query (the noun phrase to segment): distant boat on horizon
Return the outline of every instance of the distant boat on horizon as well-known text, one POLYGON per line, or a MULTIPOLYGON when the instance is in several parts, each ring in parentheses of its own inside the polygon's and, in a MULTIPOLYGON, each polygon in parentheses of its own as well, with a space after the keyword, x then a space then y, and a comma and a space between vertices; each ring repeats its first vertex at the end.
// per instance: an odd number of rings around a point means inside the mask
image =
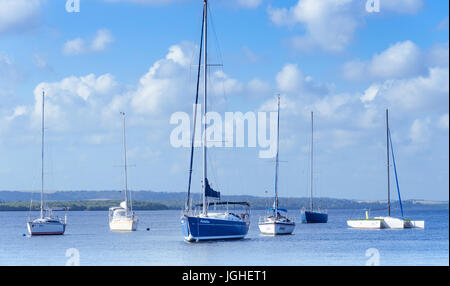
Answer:
POLYGON ((327 223, 328 219, 328 214, 327 210, 323 211, 319 209, 314 210, 313 203, 313 153, 314 149, 313 147, 314 121, 313 112, 311 112, 311 131, 310 162, 310 206, 309 210, 303 209, 301 211, 301 217, 302 223, 327 223))
POLYGON ((124 163, 124 192, 125 200, 120 203, 120 206, 116 207, 111 207, 109 210, 109 225, 111 231, 136 231, 138 224, 138 218, 132 209, 132 201, 128 199, 127 166, 126 138, 126 116, 124 112, 120 112, 123 117, 123 141, 124 163), (130 201, 131 208, 128 207, 128 201, 130 201))
POLYGON ((295 222, 291 219, 287 217, 287 210, 279 207, 278 198, 278 181, 279 159, 279 135, 280 101, 280 97, 278 94, 278 112, 277 135, 277 150, 276 157, 275 180, 275 191, 273 207, 268 210, 266 216, 260 218, 258 226, 261 232, 262 233, 268 235, 283 235, 292 234, 295 228, 295 222))
POLYGON ((220 192, 216 191, 210 186, 207 175, 207 138, 206 134, 207 126, 206 118, 207 110, 207 86, 208 64, 207 51, 208 1, 204 0, 201 38, 198 67, 194 119, 191 147, 191 151, 189 175, 187 195, 185 208, 181 218, 181 225, 182 231, 185 241, 194 242, 209 240, 242 239, 247 235, 250 223, 249 218, 249 209, 250 205, 246 202, 224 202, 220 201, 220 192), (199 93, 200 79, 200 74, 202 62, 202 50, 203 48, 204 91, 203 114, 203 138, 202 142, 203 158, 203 176, 202 185, 203 203, 197 205, 193 208, 191 197, 191 185, 194 150, 195 129, 197 118, 197 109, 199 93), (243 207, 244 211, 239 214, 235 207, 243 207), (208 198, 218 199, 218 201, 209 202, 208 198), (216 211, 216 207, 225 209, 216 211), (214 211, 210 211, 210 207, 214 207, 214 211))
MULTIPOLYGON (((41 181, 40 204, 40 217, 35 219, 27 218, 27 227, 29 234, 33 236, 38 235, 62 235, 65 233, 67 221, 67 213, 63 219, 53 215, 53 209, 48 207, 44 207, 44 141, 45 135, 44 131, 45 123, 45 93, 43 90, 42 97, 42 111, 41 150, 41 181)), ((31 209, 31 203, 30 208, 31 209)))
POLYGON ((364 229, 392 229, 415 228, 424 228, 425 222, 423 221, 415 221, 408 219, 404 219, 403 208, 400 193, 399 184, 398 179, 391 135, 389 125, 389 112, 386 108, 386 137, 387 159, 387 202, 388 216, 380 216, 372 218, 369 217, 369 213, 367 210, 365 219, 351 219, 347 221, 347 225, 353 228, 364 229), (392 155, 393 164, 394 168, 396 183, 398 195, 398 199, 400 206, 401 214, 401 218, 391 217, 390 190, 390 155, 392 155))

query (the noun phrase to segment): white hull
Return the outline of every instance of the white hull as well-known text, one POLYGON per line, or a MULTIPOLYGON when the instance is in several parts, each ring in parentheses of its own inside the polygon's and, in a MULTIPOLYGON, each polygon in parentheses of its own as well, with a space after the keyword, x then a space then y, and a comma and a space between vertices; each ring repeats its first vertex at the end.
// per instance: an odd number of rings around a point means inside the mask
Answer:
POLYGON ((295 223, 294 222, 288 223, 282 223, 273 222, 269 223, 260 223, 258 226, 261 232, 262 233, 266 235, 279 235, 290 234, 294 231, 295 227, 295 223))
POLYGON ((133 220, 132 219, 126 220, 122 219, 118 220, 113 220, 115 219, 111 220, 109 224, 111 232, 112 231, 137 231, 138 221, 137 219, 133 220))
POLYGON ((57 223, 35 222, 28 222, 27 224, 27 228, 30 235, 60 235, 64 234, 66 225, 63 223, 57 223))
POLYGON ((375 219, 379 219, 382 220, 382 228, 391 229, 403 229, 404 227, 404 220, 402 219, 390 217, 375 217, 375 219))
POLYGON ((353 228, 364 229, 394 229, 415 228, 424 228, 424 221, 416 221, 406 220, 398 218, 388 217, 375 217, 374 219, 370 219, 350 220, 347 221, 347 225, 353 228))
POLYGON ((404 223, 404 228, 419 228, 424 229, 424 226, 425 222, 423 221, 417 221, 405 220, 404 223))
POLYGON ((349 220, 347 221, 347 225, 353 228, 362 229, 381 229, 382 227, 382 221, 380 220, 372 220, 362 219, 360 220, 349 220))

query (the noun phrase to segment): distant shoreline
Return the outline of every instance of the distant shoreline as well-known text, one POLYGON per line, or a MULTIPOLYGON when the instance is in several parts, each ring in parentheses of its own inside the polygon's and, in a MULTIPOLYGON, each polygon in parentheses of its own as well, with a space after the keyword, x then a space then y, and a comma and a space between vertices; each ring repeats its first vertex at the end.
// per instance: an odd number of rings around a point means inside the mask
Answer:
MULTIPOLYGON (((47 206, 53 208, 69 209, 71 211, 107 211, 110 207, 119 205, 121 200, 113 200, 104 199, 100 200, 72 200, 46 201, 47 206)), ((315 201, 315 206, 324 209, 347 209, 351 210, 364 209, 368 209, 373 211, 387 209, 386 202, 380 201, 364 201, 317 198, 315 201)), ((133 210, 139 211, 140 210, 154 211, 161 210, 182 210, 184 206, 184 201, 180 200, 133 200, 133 210)), ((434 210, 437 209, 449 209, 449 202, 435 202, 408 200, 403 202, 403 208, 408 209, 434 210)), ((280 198, 279 201, 284 208, 291 209, 309 208, 309 200, 305 198, 280 198)), ((30 209, 30 202, 22 201, 0 202, 0 212, 9 211, 29 211, 30 209)), ((249 202, 252 209, 256 210, 261 209, 266 209, 271 206, 272 200, 268 198, 239 198, 240 201, 244 200, 249 202)), ((32 201, 31 211, 38 211, 40 208, 40 201, 32 201)), ((400 208, 398 202, 391 202, 391 208, 396 209, 400 208)))

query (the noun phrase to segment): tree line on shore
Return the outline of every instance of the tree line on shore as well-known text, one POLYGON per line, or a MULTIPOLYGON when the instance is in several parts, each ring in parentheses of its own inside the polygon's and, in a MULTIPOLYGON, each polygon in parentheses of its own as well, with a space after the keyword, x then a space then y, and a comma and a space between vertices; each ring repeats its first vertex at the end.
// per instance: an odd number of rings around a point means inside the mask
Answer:
MULTIPOLYGON (((380 210, 388 208, 385 201, 361 201, 340 199, 322 198, 317 198, 314 202, 314 208, 329 209, 361 209, 380 210)), ((121 200, 82 200, 66 201, 62 200, 60 201, 47 201, 46 206, 53 208, 68 209, 72 211, 104 211, 113 206, 118 206, 121 200)), ((184 200, 133 200, 132 205, 134 210, 181 210, 184 206, 184 200)), ((27 201, 8 202, 0 202, 0 211, 26 211, 30 210, 35 211, 39 210, 40 206, 40 201, 26 202, 27 201)), ((309 208, 309 199, 305 198, 279 198, 280 206, 289 209, 309 208)), ((403 208, 425 209, 448 208, 448 202, 443 202, 439 204, 426 204, 411 200, 407 200, 403 202, 403 208)), ((273 198, 242 198, 242 200, 250 203, 252 209, 266 209, 272 206, 273 202, 273 198)), ((398 202, 392 201, 390 206, 398 209, 398 202)))

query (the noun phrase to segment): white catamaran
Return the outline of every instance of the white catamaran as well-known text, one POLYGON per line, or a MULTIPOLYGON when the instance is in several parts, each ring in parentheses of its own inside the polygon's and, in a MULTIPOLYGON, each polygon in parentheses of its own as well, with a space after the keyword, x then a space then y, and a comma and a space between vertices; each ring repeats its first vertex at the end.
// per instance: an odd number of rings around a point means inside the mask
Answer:
POLYGON ((399 186, 397 173, 395 159, 389 125, 389 113, 386 109, 386 133, 387 141, 386 139, 387 153, 387 179, 388 201, 388 216, 381 216, 370 218, 367 210, 365 219, 351 219, 347 221, 347 225, 353 228, 366 229, 385 229, 387 228, 392 229, 415 228, 424 228, 424 221, 415 221, 408 219, 404 218, 399 186), (393 163, 396 182, 401 213, 402 218, 391 217, 390 194, 390 155, 392 154, 393 163))
POLYGON ((125 201, 121 202, 119 207, 111 207, 109 210, 109 225, 111 231, 136 231, 138 224, 138 218, 132 209, 132 204, 130 199, 131 208, 128 207, 128 202, 127 171, 127 163, 126 140, 126 128, 125 121, 126 117, 125 113, 121 112, 121 114, 123 117, 123 140, 124 162, 124 189, 125 201))
POLYGON ((266 216, 260 218, 258 226, 261 232, 262 233, 268 235, 281 235, 290 234, 294 231, 295 227, 295 222, 287 217, 287 210, 279 207, 278 204, 278 180, 279 158, 279 128, 280 100, 280 96, 278 96, 278 112, 277 135, 277 148, 276 159, 275 182, 275 195, 273 207, 269 209, 266 216))
POLYGON ((67 219, 67 215, 65 215, 64 219, 59 218, 53 214, 52 208, 44 207, 44 137, 44 128, 45 118, 44 114, 45 110, 45 91, 42 94, 42 138, 41 145, 41 182, 40 205, 40 217, 35 219, 28 218, 27 223, 27 228, 30 235, 61 235, 65 233, 67 219))

